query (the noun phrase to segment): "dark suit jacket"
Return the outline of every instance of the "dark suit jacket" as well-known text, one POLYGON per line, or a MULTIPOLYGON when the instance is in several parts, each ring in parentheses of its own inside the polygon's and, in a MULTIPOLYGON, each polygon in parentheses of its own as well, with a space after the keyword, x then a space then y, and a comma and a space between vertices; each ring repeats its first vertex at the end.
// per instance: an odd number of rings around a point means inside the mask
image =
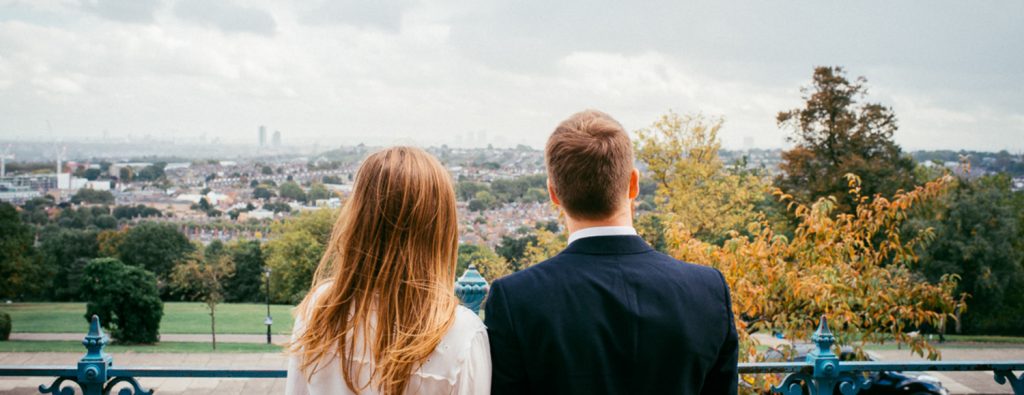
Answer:
POLYGON ((576 240, 557 256, 522 271, 497 280, 492 284, 485 308, 485 322, 488 329, 493 365, 492 394, 735 394, 737 390, 737 338, 728 288, 721 273, 713 268, 685 263, 657 252, 638 236, 599 236, 576 240))

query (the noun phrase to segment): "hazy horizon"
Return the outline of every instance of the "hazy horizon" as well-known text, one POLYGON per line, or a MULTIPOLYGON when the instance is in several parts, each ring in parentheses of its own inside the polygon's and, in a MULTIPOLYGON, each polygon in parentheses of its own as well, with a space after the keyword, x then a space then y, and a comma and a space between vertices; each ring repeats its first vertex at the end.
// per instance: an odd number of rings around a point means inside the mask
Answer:
POLYGON ((188 0, 86 1, 5 1, 0 8, 0 140, 42 141, 144 138, 200 143, 256 144, 258 126, 281 131, 283 145, 319 146, 404 144, 467 146, 526 144, 538 148, 556 123, 575 111, 594 107, 611 113, 630 131, 647 126, 667 110, 724 117, 723 146, 728 149, 785 147, 786 132, 775 126, 775 113, 802 105, 800 87, 809 84, 814 65, 841 65, 851 78, 866 76, 869 89, 867 100, 893 107, 900 124, 894 139, 906 150, 1024 151, 1024 52, 1022 47, 1024 3, 1009 1, 966 3, 949 1, 863 2, 849 3, 804 1, 776 4, 758 2, 644 3, 449 1, 331 1, 296 4, 268 1, 237 2, 188 0))

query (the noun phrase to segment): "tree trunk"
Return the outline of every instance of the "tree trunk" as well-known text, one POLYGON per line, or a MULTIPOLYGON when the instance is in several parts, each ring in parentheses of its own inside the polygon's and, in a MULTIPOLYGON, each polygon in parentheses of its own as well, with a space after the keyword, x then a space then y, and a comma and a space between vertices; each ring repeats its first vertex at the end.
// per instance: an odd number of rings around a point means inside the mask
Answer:
POLYGON ((215 321, 215 307, 211 305, 210 307, 211 323, 211 328, 212 346, 213 350, 216 350, 216 344, 215 321))

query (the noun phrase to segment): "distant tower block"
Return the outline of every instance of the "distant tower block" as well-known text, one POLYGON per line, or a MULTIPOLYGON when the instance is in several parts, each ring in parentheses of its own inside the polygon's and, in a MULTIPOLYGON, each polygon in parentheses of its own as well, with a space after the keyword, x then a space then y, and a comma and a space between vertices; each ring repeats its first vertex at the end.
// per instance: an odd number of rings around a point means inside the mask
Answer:
POLYGON ((276 147, 282 146, 281 145, 281 132, 277 130, 274 131, 272 138, 272 144, 276 147))
POLYGON ((266 145, 266 127, 260 124, 259 129, 259 146, 263 147, 264 146, 266 145))

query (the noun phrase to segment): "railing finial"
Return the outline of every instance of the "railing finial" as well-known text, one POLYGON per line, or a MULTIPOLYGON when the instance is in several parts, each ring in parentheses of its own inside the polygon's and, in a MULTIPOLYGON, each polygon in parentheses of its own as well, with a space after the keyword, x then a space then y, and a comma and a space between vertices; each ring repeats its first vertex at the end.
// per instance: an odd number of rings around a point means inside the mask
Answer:
POLYGON ((107 356, 104 351, 105 346, 109 343, 109 339, 102 329, 98 316, 94 314, 91 318, 89 331, 81 343, 87 348, 87 353, 82 359, 83 362, 92 362, 103 361, 107 356))
POLYGON ((821 315, 819 325, 817 329, 813 334, 811 338, 818 348, 807 355, 809 361, 813 353, 815 358, 830 357, 835 357, 835 356, 831 349, 836 340, 828 325, 826 314, 821 315))
POLYGON ((474 265, 471 264, 462 275, 457 280, 455 284, 455 292, 462 304, 476 313, 478 313, 482 303, 489 289, 488 283, 481 275, 474 265))

